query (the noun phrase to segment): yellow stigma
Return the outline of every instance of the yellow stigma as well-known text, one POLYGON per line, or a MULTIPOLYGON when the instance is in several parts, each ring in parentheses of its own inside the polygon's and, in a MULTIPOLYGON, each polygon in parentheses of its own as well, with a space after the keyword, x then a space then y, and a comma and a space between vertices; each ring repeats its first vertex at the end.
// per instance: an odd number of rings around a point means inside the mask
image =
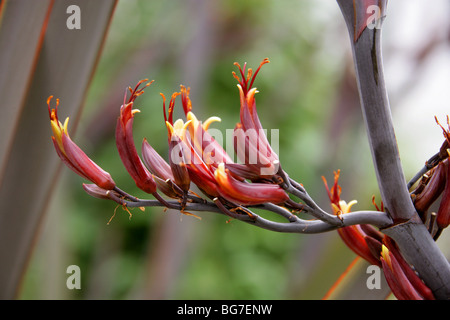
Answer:
POLYGON ((391 260, 389 254, 389 250, 383 243, 382 247, 382 251, 381 253, 382 257, 391 269, 392 269, 392 265, 391 260))
POLYGON ((62 135, 64 134, 69 137, 67 128, 68 128, 69 117, 66 118, 64 124, 57 120, 56 114, 54 117, 53 114, 53 109, 52 111, 51 127, 54 135, 54 137, 61 151, 65 154, 65 153, 62 142, 62 135))
POLYGON ((170 137, 171 136, 174 134, 182 139, 184 139, 186 134, 186 131, 188 127, 191 123, 191 120, 190 120, 185 123, 184 123, 182 119, 177 119, 173 125, 166 121, 166 125, 168 129, 169 133, 170 137))
POLYGON ((213 116, 209 118, 205 121, 204 121, 202 125, 204 130, 206 131, 208 130, 210 125, 214 122, 221 122, 221 118, 214 116, 213 116))
POLYGON ((188 120, 193 122, 191 123, 195 126, 197 126, 199 121, 198 120, 194 113, 190 111, 186 114, 187 121, 188 120))
POLYGON ((355 200, 350 201, 347 205, 346 201, 341 200, 339 203, 339 205, 343 214, 348 213, 351 211, 351 207, 358 202, 355 200))
POLYGON ((226 178, 225 168, 225 164, 224 163, 220 163, 214 173, 214 175, 217 181, 220 183, 226 178))

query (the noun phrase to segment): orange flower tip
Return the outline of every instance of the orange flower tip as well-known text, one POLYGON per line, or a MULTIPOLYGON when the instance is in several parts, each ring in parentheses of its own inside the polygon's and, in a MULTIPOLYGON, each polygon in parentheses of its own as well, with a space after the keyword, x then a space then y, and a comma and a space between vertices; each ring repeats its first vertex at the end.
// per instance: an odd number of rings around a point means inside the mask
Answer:
POLYGON ((235 79, 239 82, 240 82, 240 79, 234 71, 233 70, 232 74, 235 79))
POLYGON ((148 81, 147 77, 146 79, 143 79, 138 82, 137 86, 141 85, 143 83, 148 81))
POLYGON ((50 106, 51 100, 52 100, 54 96, 52 95, 48 97, 47 102, 48 107, 49 115, 52 120, 55 119, 57 119, 56 111, 59 105, 59 98, 56 99, 56 104, 55 108, 51 108, 50 106))
POLYGON ((172 95, 171 99, 173 100, 177 98, 176 97, 180 95, 182 93, 180 92, 174 92, 172 95))
POLYGON ((246 77, 247 82, 249 82, 252 76, 253 72, 252 68, 249 68, 247 72, 247 79, 246 77))

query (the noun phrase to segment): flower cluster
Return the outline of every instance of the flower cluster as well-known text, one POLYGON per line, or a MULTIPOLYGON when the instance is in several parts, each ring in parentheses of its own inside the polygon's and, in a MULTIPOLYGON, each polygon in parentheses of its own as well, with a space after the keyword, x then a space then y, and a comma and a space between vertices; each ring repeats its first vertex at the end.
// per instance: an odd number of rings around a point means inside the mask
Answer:
MULTIPOLYGON (((221 120, 217 117, 212 117, 201 123, 193 112, 188 88, 182 85, 179 92, 173 93, 167 107, 165 95, 161 94, 163 101, 164 120, 168 135, 168 162, 144 138, 141 149, 142 158, 138 153, 133 136, 133 121, 136 114, 140 112, 135 106, 136 100, 153 81, 142 80, 133 88, 127 88, 117 122, 115 136, 117 149, 124 166, 138 188, 149 194, 153 195, 165 206, 172 207, 159 193, 163 194, 169 198, 178 200, 183 210, 188 202, 206 201, 191 189, 192 184, 196 185, 206 198, 212 200, 227 214, 233 215, 229 208, 259 205, 269 203, 291 207, 294 211, 299 209, 280 185, 283 180, 280 176, 281 171, 278 156, 271 147, 257 114, 255 100, 256 88, 252 88, 256 76, 263 65, 270 61, 265 58, 254 73, 251 68, 247 69, 235 63, 239 70, 240 76, 233 72, 233 76, 237 79, 240 99, 240 121, 236 126, 233 133, 233 140, 236 153, 241 162, 234 162, 221 145, 209 134, 208 129, 213 122, 221 120), (179 96, 186 119, 173 119, 174 109, 179 96)), ((85 190, 91 195, 101 198, 109 198, 117 201, 121 197, 125 199, 136 199, 117 188, 110 175, 93 162, 69 137, 67 130, 67 119, 63 126, 58 120, 57 108, 51 109, 49 97, 48 106, 54 135, 53 139, 58 154, 65 164, 75 172, 93 183, 84 186, 85 190)))
MULTIPOLYGON (((373 223, 378 227, 386 227, 393 222, 382 206, 373 212, 350 212, 356 201, 348 203, 340 199, 339 172, 335 173, 333 185, 330 189, 324 180, 333 211, 332 215, 321 209, 308 194, 304 186, 291 178, 282 170, 279 157, 274 147, 269 141, 257 113, 255 96, 258 91, 252 86, 260 69, 270 60, 264 59, 256 70, 235 63, 239 73, 232 72, 237 84, 240 104, 239 121, 231 132, 233 151, 238 161, 214 138, 210 126, 221 119, 214 116, 202 122, 194 115, 188 87, 181 85, 180 90, 172 94, 169 101, 161 92, 164 125, 167 130, 168 158, 161 156, 147 139, 143 139, 139 154, 133 135, 134 116, 140 112, 135 106, 137 98, 154 82, 145 79, 138 82, 134 88, 127 88, 120 108, 115 131, 115 141, 123 165, 139 189, 154 196, 155 200, 140 199, 121 190, 108 173, 87 156, 72 140, 68 133, 68 117, 63 124, 58 119, 59 99, 56 99, 56 107, 51 107, 52 95, 46 100, 53 134, 52 139, 57 155, 73 171, 91 183, 82 186, 90 196, 114 201, 125 207, 162 206, 179 210, 183 213, 193 215, 188 211, 211 211, 218 212, 269 230, 285 232, 314 233, 337 229, 343 241, 357 254, 372 264, 383 268, 386 279, 395 296, 401 299, 434 299, 433 295, 414 270, 403 258, 395 242, 370 224, 357 224, 355 217, 363 218, 365 223, 373 223), (283 223, 266 219, 252 212, 253 207, 273 212, 288 221, 283 223), (174 119, 174 112, 177 100, 181 102, 184 119, 174 119), (314 219, 302 219, 296 214, 300 212, 311 215, 314 219), (301 202, 294 201, 291 196, 298 198, 301 202)), ((412 195, 413 203, 425 222, 430 207, 442 194, 439 212, 433 215, 438 230, 436 236, 450 223, 450 172, 448 162, 450 142, 450 122, 448 130, 443 128, 445 141, 432 167, 412 195)))
MULTIPOLYGON (((243 78, 239 80, 239 88, 241 101, 241 121, 236 127, 234 136, 237 149, 244 150, 245 158, 242 164, 235 163, 223 148, 208 132, 209 126, 216 121, 220 121, 219 117, 212 117, 203 122, 199 121, 192 110, 192 103, 189 97, 189 88, 181 86, 180 92, 175 92, 172 96, 166 111, 166 99, 163 94, 164 118, 168 133, 169 155, 169 161, 165 162, 145 139, 142 150, 144 162, 158 182, 157 186, 161 192, 172 198, 177 198, 184 203, 189 199, 191 182, 197 186, 208 198, 233 206, 246 206, 267 203, 282 204, 289 199, 287 193, 277 184, 270 180, 278 171, 263 170, 277 166, 278 158, 272 151, 265 135, 261 134, 262 130, 256 111, 254 96, 256 92, 255 88, 249 90, 249 80, 252 85, 257 72, 251 77, 252 71, 248 71, 247 78, 244 78, 244 70, 240 69, 243 78), (178 119, 174 122, 173 115, 176 98, 180 96, 186 120, 178 119), (250 157, 254 157, 256 161, 250 161, 250 157), (270 156, 266 157, 266 149, 270 156)), ((264 59, 257 71, 268 61, 264 59)))
MULTIPOLYGON (((362 224, 343 227, 338 230, 340 237, 347 246, 358 255, 373 265, 377 265, 383 269, 386 280, 393 293, 398 299, 405 300, 435 300, 431 290, 424 283, 413 269, 402 256, 395 242, 389 237, 383 234, 371 225, 362 224)), ((338 183, 340 171, 334 173, 334 184, 330 189, 324 176, 323 178, 332 208, 336 215, 344 215, 350 212, 351 208, 357 202, 354 200, 348 203, 340 199, 341 189, 338 183)), ((372 201, 378 211, 384 211, 383 204, 379 207, 372 197, 372 201)))

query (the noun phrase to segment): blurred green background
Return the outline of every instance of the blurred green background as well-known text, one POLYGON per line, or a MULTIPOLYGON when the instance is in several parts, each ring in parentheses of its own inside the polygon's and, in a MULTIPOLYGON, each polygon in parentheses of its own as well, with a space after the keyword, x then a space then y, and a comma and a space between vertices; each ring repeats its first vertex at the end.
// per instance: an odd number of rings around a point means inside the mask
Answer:
MULTIPOLYGON (((166 130, 163 120, 161 92, 168 97, 183 84, 190 87, 195 114, 202 120, 214 115, 222 118, 213 127, 223 130, 230 129, 239 121, 239 97, 232 71, 236 71, 235 61, 255 69, 266 56, 272 61, 263 67, 254 84, 260 92, 256 97, 259 116, 265 129, 280 129, 280 156, 283 167, 293 178, 302 183, 324 209, 329 207, 321 175, 332 181, 334 170, 341 169, 342 198, 348 201, 358 199, 357 209, 372 209, 371 196, 379 197, 357 95, 347 32, 337 4, 333 1, 220 0, 216 1, 188 0, 123 0, 118 2, 79 124, 72 137, 90 157, 111 174, 121 188, 139 197, 146 197, 134 184, 123 167, 115 147, 114 129, 125 88, 144 78, 156 80, 137 101, 136 106, 142 111, 135 117, 134 136, 138 147, 144 137, 163 155, 167 153, 166 130)), ((131 216, 113 203, 89 197, 81 187, 83 180, 64 167, 55 187, 21 290, 20 299, 320 299, 355 257, 334 232, 316 235, 284 234, 267 231, 211 213, 200 213, 202 220, 158 208, 131 211, 131 216), (77 264, 81 269, 81 290, 68 290, 66 267, 77 264)), ((441 12, 449 12, 448 2, 440 1, 427 17, 420 16, 420 4, 416 1, 389 2, 383 37, 386 77, 406 178, 411 177, 443 142, 441 132, 434 122, 434 114, 443 120, 448 111, 449 64, 448 45, 449 24, 441 12)), ((66 116, 62 100, 59 113, 61 119, 66 116)), ((179 103, 176 115, 181 115, 179 103)))

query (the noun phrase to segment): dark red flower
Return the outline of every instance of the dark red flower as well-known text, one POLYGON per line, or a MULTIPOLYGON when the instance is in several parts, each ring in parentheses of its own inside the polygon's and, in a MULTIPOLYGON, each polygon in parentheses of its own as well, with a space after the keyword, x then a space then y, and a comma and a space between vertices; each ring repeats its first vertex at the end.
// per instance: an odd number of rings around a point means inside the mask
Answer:
POLYGON ((133 90, 130 87, 131 96, 126 103, 126 93, 124 98, 124 102, 120 109, 120 115, 117 121, 116 130, 116 145, 122 161, 126 169, 135 182, 138 188, 148 193, 153 194, 156 190, 156 184, 151 174, 142 162, 136 150, 133 137, 133 121, 135 113, 139 112, 139 110, 133 108, 135 99, 144 92, 143 89, 151 84, 152 82, 147 83, 143 88, 139 89, 140 85, 148 80, 146 79, 139 82, 133 90))
POLYGON ((400 254, 396 246, 390 238, 386 237, 385 244, 382 245, 381 259, 380 258, 385 277, 388 284, 396 298, 400 300, 433 300, 435 299, 430 289, 426 286, 415 272, 406 262, 400 254))
POLYGON ((234 63, 239 69, 240 77, 233 71, 233 75, 239 82, 238 86, 240 97, 240 123, 236 125, 235 132, 235 148, 239 158, 249 169, 262 178, 270 178, 278 172, 280 163, 277 155, 272 148, 266 137, 265 131, 262 126, 256 110, 255 95, 258 91, 252 87, 256 76, 264 64, 269 63, 269 59, 264 59, 253 75, 251 67, 247 71, 245 63, 242 69, 238 63, 234 63))
POLYGON ((82 177, 92 182, 103 189, 110 190, 114 189, 115 183, 108 172, 105 171, 89 158, 70 138, 67 130, 69 118, 66 118, 64 125, 58 120, 57 109, 59 105, 59 99, 56 99, 56 108, 50 108, 50 103, 53 96, 50 96, 47 101, 50 120, 53 133, 52 140, 57 153, 61 160, 73 171, 82 177))
MULTIPOLYGON (((402 256, 395 242, 389 237, 383 234, 370 225, 353 225, 339 228, 338 232, 341 238, 350 249, 370 263, 377 266, 382 267, 389 286, 395 296, 399 299, 434 299, 432 292, 422 281, 402 256)), ((349 212, 351 207, 357 201, 353 201, 348 204, 344 201, 340 199, 341 188, 338 184, 339 175, 339 171, 334 174, 334 183, 331 189, 328 186, 325 178, 323 178, 325 185, 334 213, 338 215, 344 215, 349 212)), ((375 203, 373 197, 372 201, 379 211, 384 209, 382 204, 380 209, 375 203)))
POLYGON ((437 214, 436 218, 436 222, 440 231, 445 228, 450 224, 450 167, 448 158, 450 155, 450 119, 447 115, 447 129, 442 126, 436 119, 436 121, 442 129, 445 141, 441 147, 441 157, 448 157, 441 162, 443 168, 445 179, 445 184, 444 189, 442 194, 442 198, 437 214))
MULTIPOLYGON (((380 242, 379 240, 383 236, 377 236, 375 237, 367 233, 364 228, 369 228, 371 226, 355 225, 339 228, 337 231, 344 243, 353 251, 371 264, 380 266, 379 253, 374 253, 372 249, 374 245, 373 242, 380 242), (371 238, 371 241, 369 246, 367 239, 371 238)), ((339 170, 334 173, 334 183, 331 189, 328 186, 326 179, 322 177, 328 194, 333 211, 337 215, 343 215, 350 212, 352 206, 357 203, 355 199, 348 203, 340 199, 341 189, 338 183, 340 172, 339 170)), ((375 230, 372 230, 376 233, 379 233, 375 230)))

